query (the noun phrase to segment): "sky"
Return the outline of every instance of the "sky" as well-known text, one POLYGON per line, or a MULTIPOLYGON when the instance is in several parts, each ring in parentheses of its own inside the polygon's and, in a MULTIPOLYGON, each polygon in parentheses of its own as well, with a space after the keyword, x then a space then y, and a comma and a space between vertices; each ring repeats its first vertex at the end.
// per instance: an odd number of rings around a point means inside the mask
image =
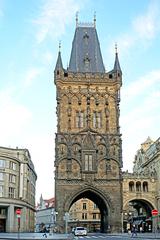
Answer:
POLYGON ((160 23, 160 0, 144 0, 138 1, 122 0, 35 0, 22 1, 20 0, 0 0, 0 111, 1 115, 0 120, 0 146, 15 148, 28 148, 37 174, 36 199, 39 200, 41 193, 45 199, 50 198, 54 196, 54 168, 56 121, 56 89, 54 83, 54 70, 57 58, 59 42, 61 41, 61 54, 64 68, 67 67, 70 57, 72 42, 75 30, 75 20, 76 12, 78 12, 78 22, 93 22, 94 14, 96 12, 96 27, 100 43, 104 64, 107 72, 113 69, 115 54, 115 42, 118 46, 119 59, 123 75, 123 85, 121 89, 120 116, 120 123, 122 136, 123 162, 123 170, 127 170, 132 171, 133 163, 136 152, 149 135, 153 141, 160 137, 159 127, 160 117, 160 23))

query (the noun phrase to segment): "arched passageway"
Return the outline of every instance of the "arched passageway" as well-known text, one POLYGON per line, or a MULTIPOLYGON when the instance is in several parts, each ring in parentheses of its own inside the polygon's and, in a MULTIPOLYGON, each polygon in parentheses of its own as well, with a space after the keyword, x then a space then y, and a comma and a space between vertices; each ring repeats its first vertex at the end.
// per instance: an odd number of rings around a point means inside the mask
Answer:
MULTIPOLYGON (((73 197, 72 199, 68 206, 68 212, 74 204, 81 199, 87 199, 92 201, 98 208, 100 213, 99 216, 100 216, 99 223, 99 231, 102 232, 108 232, 110 228, 109 217, 109 213, 108 209, 109 207, 108 203, 100 194, 95 192, 95 191, 90 190, 86 190, 73 197)), ((87 226, 87 219, 83 219, 83 215, 82 216, 82 218, 78 220, 78 224, 80 225, 87 226)), ((74 227, 75 225, 75 221, 71 221, 74 219, 71 219, 69 223, 70 226, 72 227, 74 223, 74 227)), ((78 209, 77 207, 78 210, 76 211, 81 211, 82 214, 83 214, 82 209, 78 209)), ((93 220, 92 218, 92 222, 94 222, 94 219, 93 220)), ((94 215, 93 214, 93 219, 94 217, 94 215)), ((74 220, 76 220, 75 218, 74 220)), ((91 219, 89 220, 91 221, 91 219)), ((91 222, 89 223, 91 224, 91 222)), ((77 225, 77 222, 76 223, 77 225)))
POLYGON ((154 208, 153 204, 148 201, 145 199, 133 199, 126 203, 123 210, 123 226, 124 232, 130 231, 133 225, 136 226, 137 230, 140 232, 151 232, 152 230, 152 217, 151 219, 152 214, 151 213, 154 208))

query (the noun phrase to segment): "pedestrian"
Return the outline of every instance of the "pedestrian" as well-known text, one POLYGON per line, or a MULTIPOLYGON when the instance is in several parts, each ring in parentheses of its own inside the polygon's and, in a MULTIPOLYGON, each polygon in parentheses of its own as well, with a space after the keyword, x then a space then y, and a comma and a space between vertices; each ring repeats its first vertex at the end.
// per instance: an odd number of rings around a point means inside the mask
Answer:
POLYGON ((47 232, 46 234, 47 230, 45 226, 43 230, 43 233, 44 231, 43 237, 47 238, 47 232))
POLYGON ((131 237, 137 236, 137 230, 135 226, 133 226, 132 229, 131 233, 132 231, 131 237))

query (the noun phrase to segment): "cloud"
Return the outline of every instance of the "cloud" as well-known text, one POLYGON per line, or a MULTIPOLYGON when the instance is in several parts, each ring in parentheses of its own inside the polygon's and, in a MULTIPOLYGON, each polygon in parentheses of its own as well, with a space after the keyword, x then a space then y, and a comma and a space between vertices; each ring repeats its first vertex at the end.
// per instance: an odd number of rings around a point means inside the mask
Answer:
POLYGON ((0 110, 1 114, 0 123, 0 128, 2 145, 7 144, 9 139, 11 143, 12 139, 16 139, 16 136, 23 132, 26 127, 30 121, 32 116, 30 111, 24 106, 21 104, 16 102, 14 97, 15 91, 16 90, 12 88, 8 88, 0 91, 0 110))
POLYGON ((39 76, 42 71, 42 69, 36 68, 33 68, 29 69, 25 75, 24 81, 23 84, 26 88, 27 87, 31 86, 31 85, 35 79, 39 76))
POLYGON ((36 186, 36 199, 39 199, 41 193, 42 193, 44 198, 49 198, 54 195, 54 144, 55 142, 53 137, 51 133, 49 132, 42 132, 42 131, 38 134, 32 133, 32 137, 28 136, 28 144, 24 145, 29 149, 32 159, 33 163, 34 161, 35 170, 38 176, 36 186), (44 190, 45 187, 45 192, 44 190))
POLYGON ((159 87, 160 79, 160 70, 158 69, 159 70, 154 70, 150 72, 144 76, 140 77, 138 80, 133 82, 127 86, 123 88, 122 89, 122 93, 124 96, 122 97, 129 99, 137 97, 139 94, 146 93, 147 89, 150 93, 151 89, 151 86, 153 89, 153 86, 156 91, 157 87, 157 84, 159 87))
POLYGON ((160 118, 160 114, 159 110, 160 106, 160 69, 149 72, 149 73, 144 76, 138 78, 135 82, 130 84, 122 89, 122 93, 121 110, 120 124, 122 127, 121 133, 122 131, 123 146, 124 152, 123 150, 124 167, 127 169, 132 170, 132 165, 136 151, 140 148, 140 144, 146 140, 149 135, 154 141, 159 137, 156 126, 160 125, 159 124, 160 118))
MULTIPOLYGON (((128 31, 122 34, 118 37, 117 38, 118 47, 121 54, 121 56, 130 54, 129 49, 135 47, 142 45, 145 46, 148 44, 156 37, 160 30, 160 20, 159 22, 160 16, 160 5, 159 1, 151 1, 147 8, 146 12, 142 13, 142 14, 135 17, 130 24, 130 27, 128 31)), ((113 41, 109 47, 109 51, 113 56, 113 49, 114 43, 113 41)))
POLYGON ((60 2, 57 0, 46 0, 43 5, 40 12, 39 16, 33 21, 38 27, 37 33, 36 36, 38 43, 42 43, 47 37, 56 38, 60 36, 65 32, 65 28, 67 24, 69 24, 73 19, 73 15, 74 17, 77 10, 78 12, 79 7, 77 1, 71 0, 61 0, 60 2))
POLYGON ((132 24, 133 24, 133 28, 137 34, 138 36, 138 38, 145 39, 150 39, 154 38, 156 34, 160 29, 160 25, 159 21, 160 13, 158 5, 158 2, 152 1, 148 8, 147 12, 143 15, 139 16, 134 20, 132 24))

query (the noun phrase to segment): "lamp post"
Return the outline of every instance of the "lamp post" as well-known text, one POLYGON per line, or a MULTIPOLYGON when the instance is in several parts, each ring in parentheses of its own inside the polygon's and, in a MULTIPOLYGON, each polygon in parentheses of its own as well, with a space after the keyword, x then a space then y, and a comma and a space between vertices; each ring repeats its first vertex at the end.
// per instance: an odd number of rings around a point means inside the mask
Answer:
POLYGON ((53 209, 51 211, 51 217, 52 231, 53 234, 54 227, 56 226, 56 215, 59 213, 57 212, 53 209))
POLYGON ((65 232, 67 235, 68 231, 68 225, 69 217, 69 213, 67 212, 65 212, 64 221, 65 219, 65 232))
POLYGON ((123 219, 122 223, 123 221, 122 225, 124 229, 124 231, 126 231, 131 230, 132 216, 132 212, 126 212, 128 211, 124 212, 122 216, 123 216, 122 220, 123 219))
POLYGON ((53 233, 54 219, 54 212, 52 208, 51 213, 51 226, 52 226, 50 230, 50 233, 53 233))

